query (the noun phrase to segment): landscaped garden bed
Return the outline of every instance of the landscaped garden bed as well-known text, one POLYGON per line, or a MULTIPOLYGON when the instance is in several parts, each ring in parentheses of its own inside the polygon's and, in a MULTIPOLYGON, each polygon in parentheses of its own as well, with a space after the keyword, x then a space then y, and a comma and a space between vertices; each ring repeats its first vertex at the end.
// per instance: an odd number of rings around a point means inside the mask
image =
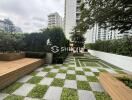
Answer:
POLYGON ((10 61, 20 59, 25 57, 25 53, 21 52, 22 53, 18 53, 12 52, 14 53, 10 53, 6 52, 8 53, 0 53, 0 60, 3 61, 10 61))
POLYGON ((107 73, 101 73, 99 78, 100 82, 106 91, 112 98, 112 100, 132 100, 132 79, 129 77, 132 77, 124 74, 123 76, 123 74, 119 75, 114 75, 107 73))

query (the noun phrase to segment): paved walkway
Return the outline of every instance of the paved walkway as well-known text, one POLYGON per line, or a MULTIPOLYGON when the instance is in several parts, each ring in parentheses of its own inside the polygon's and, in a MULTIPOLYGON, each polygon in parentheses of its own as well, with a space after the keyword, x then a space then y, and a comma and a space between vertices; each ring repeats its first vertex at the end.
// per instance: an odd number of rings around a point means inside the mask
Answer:
POLYGON ((100 62, 97 59, 88 57, 73 57, 69 56, 66 60, 64 64, 56 65, 43 66, 39 68, 33 72, 31 74, 27 75, 8 87, 0 92, 0 100, 111 100, 111 99, 104 91, 98 80, 99 71, 100 72, 120 73, 124 73, 123 72, 122 70, 118 68, 114 68, 110 66, 100 62))

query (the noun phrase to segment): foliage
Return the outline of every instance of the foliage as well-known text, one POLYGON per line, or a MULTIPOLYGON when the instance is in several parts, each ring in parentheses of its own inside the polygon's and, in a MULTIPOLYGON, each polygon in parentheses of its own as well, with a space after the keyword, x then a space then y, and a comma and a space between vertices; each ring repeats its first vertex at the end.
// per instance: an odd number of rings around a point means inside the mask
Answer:
POLYGON ((53 63, 63 63, 63 62, 68 54, 68 50, 62 50, 63 47, 66 48, 70 47, 69 46, 69 42, 66 38, 62 29, 60 28, 54 28, 50 30, 49 30, 48 34, 49 32, 49 37, 52 44, 52 46, 57 46, 59 48, 59 52, 55 53, 54 52, 53 59, 53 63))
MULTIPOLYGON (((0 52, 12 52, 21 51, 28 52, 26 53, 28 57, 32 57, 43 58, 45 57, 45 52, 51 52, 51 46, 57 46, 60 48, 63 47, 69 47, 69 42, 66 38, 62 29, 58 28, 53 28, 51 29, 46 29, 41 32, 38 32, 29 34, 25 33, 27 34, 21 34, 15 33, 13 34, 2 31, 0 31, 0 52), (47 46, 47 41, 49 38, 52 44, 50 47, 48 44, 47 46)), ((68 50, 66 51, 62 51, 61 53, 61 51, 53 55, 53 62, 58 63, 63 63, 64 60, 68 54, 68 50)))
POLYGON ((105 27, 109 27, 114 30, 116 29, 120 31, 120 32, 124 32, 124 31, 132 29, 132 1, 130 0, 88 0, 87 2, 83 3, 81 7, 80 6, 81 12, 81 17, 80 22, 77 26, 76 29, 77 29, 84 33, 89 29, 94 26, 95 23, 98 23, 100 27, 101 26, 105 28, 105 27))
POLYGON ((131 79, 127 77, 120 77, 122 78, 117 78, 124 83, 124 84, 132 89, 132 79, 131 79))
POLYGON ((73 47, 78 50, 78 54, 80 51, 80 47, 81 49, 84 45, 85 39, 83 36, 84 35, 82 35, 75 33, 71 35, 73 36, 71 37, 73 42, 73 47))
POLYGON ((44 52, 33 52, 29 51, 31 52, 26 52, 26 57, 31 58, 41 58, 42 59, 46 57, 46 53, 44 52))
POLYGON ((100 41, 98 41, 95 43, 86 44, 86 47, 90 49, 100 51, 112 53, 123 55, 128 56, 132 56, 132 37, 128 37, 126 38, 115 40, 100 41))

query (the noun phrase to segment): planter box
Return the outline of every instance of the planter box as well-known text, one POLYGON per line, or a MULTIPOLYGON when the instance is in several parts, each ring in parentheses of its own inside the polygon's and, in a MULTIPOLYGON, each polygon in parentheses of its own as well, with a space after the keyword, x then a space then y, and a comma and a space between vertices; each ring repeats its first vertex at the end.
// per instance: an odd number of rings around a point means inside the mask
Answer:
POLYGON ((11 61, 23 58, 25 57, 25 53, 0 53, 0 61, 11 61))
POLYGON ((132 89, 131 89, 128 87, 123 83, 119 80, 118 81, 117 77, 121 77, 124 75, 114 75, 107 73, 101 73, 99 77, 100 82, 108 94, 111 96, 112 100, 132 100, 132 89))

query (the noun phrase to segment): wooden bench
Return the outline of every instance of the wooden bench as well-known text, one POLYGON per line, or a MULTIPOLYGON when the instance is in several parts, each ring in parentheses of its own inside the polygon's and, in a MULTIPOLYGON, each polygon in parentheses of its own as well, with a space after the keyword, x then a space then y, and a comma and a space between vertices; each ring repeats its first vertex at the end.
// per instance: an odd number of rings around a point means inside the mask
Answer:
POLYGON ((99 78, 100 82, 106 91, 112 98, 112 100, 132 100, 132 89, 128 88, 130 87, 125 86, 125 84, 120 81, 115 77, 116 75, 115 76, 110 74, 111 73, 100 73, 100 74, 99 78))
POLYGON ((25 75, 31 72, 43 64, 45 62, 41 59, 36 59, 28 58, 24 58, 22 59, 21 59, 13 61, 0 61, 0 89, 2 89, 6 87, 20 78, 25 75))

